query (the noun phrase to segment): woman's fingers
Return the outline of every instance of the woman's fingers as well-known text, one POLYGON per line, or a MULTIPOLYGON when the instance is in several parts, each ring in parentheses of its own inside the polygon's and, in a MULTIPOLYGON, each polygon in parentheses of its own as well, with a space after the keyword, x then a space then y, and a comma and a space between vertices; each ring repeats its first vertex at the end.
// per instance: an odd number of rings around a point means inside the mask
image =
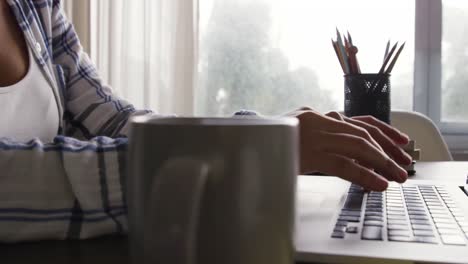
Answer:
POLYGON ((344 121, 344 118, 339 112, 333 111, 326 114, 326 116, 328 116, 340 121, 344 121))
POLYGON ((383 191, 387 189, 388 185, 388 181, 384 178, 371 170, 367 169, 350 159, 345 157, 333 154, 325 153, 315 153, 317 160, 316 160, 318 167, 319 171, 329 175, 337 176, 341 178, 349 181, 359 185, 368 190, 377 191, 383 191))
POLYGON ((315 112, 304 112, 297 116, 300 121, 301 127, 301 131, 314 131, 318 130, 327 132, 332 133, 337 133, 350 134, 362 138, 366 140, 373 145, 378 149, 384 151, 381 147, 372 137, 365 129, 359 127, 346 122, 337 120, 333 118, 325 116, 315 112))
POLYGON ((372 116, 357 116, 359 117, 354 117, 351 119, 359 120, 374 126, 381 130, 381 131, 396 143, 400 145, 407 145, 409 142, 409 137, 395 128, 377 119, 372 116))
POLYGON ((357 126, 361 127, 367 130, 370 134, 379 144, 384 150, 388 154, 393 158, 394 158, 396 162, 400 164, 407 165, 411 164, 412 158, 406 153, 391 139, 380 129, 378 127, 356 119, 346 118, 345 120, 350 123, 357 126))
POLYGON ((310 111, 311 112, 316 112, 316 111, 309 107, 301 107, 297 109, 292 111, 285 114, 283 115, 288 116, 293 116, 295 117, 300 116, 300 115, 310 111))
POLYGON ((407 180, 407 172, 388 156, 380 144, 382 144, 390 155, 398 157, 399 153, 395 143, 404 142, 404 134, 371 118, 365 117, 349 120, 336 112, 331 112, 326 116, 304 108, 295 112, 295 116, 300 120, 301 172, 316 171, 331 175, 335 175, 360 185, 367 189, 380 191, 385 189, 388 185, 387 179, 402 182, 407 180), (386 130, 380 132, 381 127, 386 130), (377 173, 372 170, 376 169, 377 173))
POLYGON ((366 129, 369 133, 377 142, 383 149, 383 150, 393 158, 400 164, 407 165, 411 164, 412 160, 410 156, 401 149, 396 143, 406 145, 408 140, 408 136, 400 132, 396 129, 382 122, 371 116, 361 116, 350 118, 344 116, 337 112, 331 112, 326 115, 338 120, 342 120, 363 128, 366 129))
POLYGON ((399 166, 383 152, 364 139, 350 134, 331 133, 320 131, 315 131, 310 135, 318 140, 310 142, 311 146, 305 143, 304 147, 308 148, 320 153, 324 153, 333 154, 349 158, 367 166, 375 169, 389 180, 394 180, 401 183, 407 180, 407 172, 399 166))

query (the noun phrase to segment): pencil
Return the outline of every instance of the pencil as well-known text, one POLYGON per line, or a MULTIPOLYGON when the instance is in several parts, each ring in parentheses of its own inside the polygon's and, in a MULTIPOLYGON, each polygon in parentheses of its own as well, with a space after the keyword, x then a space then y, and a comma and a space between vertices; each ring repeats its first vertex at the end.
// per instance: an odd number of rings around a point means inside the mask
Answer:
POLYGON ((398 42, 397 42, 390 51, 382 65, 378 73, 380 74, 384 73, 384 71, 387 65, 390 60, 390 59, 395 51, 396 48, 398 44, 398 42))
POLYGON ((356 53, 357 55, 358 50, 357 47, 353 46, 351 46, 348 51, 351 63, 353 69, 353 73, 361 73, 361 72, 357 58, 356 53))
POLYGON ((345 44, 345 49, 347 54, 348 64, 350 68, 350 74, 357 73, 357 70, 355 66, 353 55, 351 52, 351 49, 352 47, 350 42, 344 34, 343 37, 345 44))
POLYGON ((390 74, 393 69, 393 68, 396 63, 396 62, 406 43, 405 41, 399 49, 392 61, 391 63, 385 72, 385 73, 390 74))
POLYGON ((344 73, 345 71, 344 65, 341 58, 337 47, 337 43, 331 39, 333 48, 334 48, 336 54, 339 61, 341 67, 343 71, 344 73))
POLYGON ((384 62, 387 57, 389 51, 390 43, 390 39, 387 43, 384 55, 384 62))
POLYGON ((361 72, 360 66, 357 57, 358 49, 354 44, 350 33, 349 31, 347 32, 348 36, 348 40, 350 44, 350 48, 348 51, 350 57, 352 57, 352 60, 354 64, 354 73, 356 73, 360 74, 361 72))
POLYGON ((352 47, 353 46, 354 46, 351 35, 350 34, 348 30, 347 35, 348 33, 348 39, 352 47))
POLYGON ((337 34, 337 41, 339 53, 341 53, 342 57, 343 57, 343 61, 345 70, 345 73, 348 74, 350 73, 347 56, 344 48, 343 43, 340 32, 336 28, 337 34))
MULTIPOLYGON (((379 75, 383 74, 386 67, 396 49, 398 44, 398 41, 392 48, 388 54, 387 55, 378 73, 379 75)), ((372 92, 374 92, 379 88, 380 80, 381 79, 377 79, 371 84, 371 88, 372 92)))

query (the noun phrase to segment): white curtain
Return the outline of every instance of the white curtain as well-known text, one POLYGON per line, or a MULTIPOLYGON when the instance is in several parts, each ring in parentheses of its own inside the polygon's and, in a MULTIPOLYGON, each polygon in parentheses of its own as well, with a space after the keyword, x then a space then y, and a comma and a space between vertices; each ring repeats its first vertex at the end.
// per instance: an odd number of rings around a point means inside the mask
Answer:
POLYGON ((192 115, 194 110, 194 85, 196 81, 198 22, 198 4, 196 0, 91 0, 91 6, 90 51, 91 57, 96 63, 103 77, 116 91, 119 95, 141 108, 151 109, 159 113, 164 114, 192 115))
POLYGON ((63 7, 67 16, 69 20, 73 22, 75 28, 80 38, 80 41, 85 51, 90 52, 90 21, 90 0, 63 0, 63 7))

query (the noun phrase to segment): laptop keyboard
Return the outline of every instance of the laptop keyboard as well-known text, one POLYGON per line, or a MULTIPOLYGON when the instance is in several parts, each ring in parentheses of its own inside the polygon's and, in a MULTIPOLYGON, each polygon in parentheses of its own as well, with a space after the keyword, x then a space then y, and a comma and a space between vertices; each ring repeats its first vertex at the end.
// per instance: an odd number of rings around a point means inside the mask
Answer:
POLYGON ((366 192, 360 187, 353 184, 349 189, 347 198, 332 232, 332 238, 345 239, 352 234, 359 234, 361 240, 388 241, 466 246, 468 237, 468 221, 444 187, 431 185, 392 185, 384 192, 366 192))

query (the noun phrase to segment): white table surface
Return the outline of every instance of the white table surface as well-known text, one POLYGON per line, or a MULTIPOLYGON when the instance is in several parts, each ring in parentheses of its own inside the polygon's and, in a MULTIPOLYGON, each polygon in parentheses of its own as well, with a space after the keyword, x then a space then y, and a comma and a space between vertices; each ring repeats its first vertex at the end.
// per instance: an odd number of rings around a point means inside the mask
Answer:
POLYGON ((410 176, 410 179, 427 180, 435 180, 443 182, 449 181, 453 181, 460 182, 460 185, 462 185, 466 182, 466 178, 468 174, 468 162, 417 162, 415 168, 417 173, 413 176, 410 176))
MULTIPOLYGON (((0 245, 0 254, 2 257, 2 263, 12 263, 16 264, 31 263, 52 263, 91 264, 111 263, 114 264, 130 264, 128 253, 128 245, 126 237, 106 237, 89 240, 81 241, 50 241, 23 243, 14 245, 0 245)), ((412 179, 424 180, 455 181, 464 183, 468 170, 468 162, 418 162, 415 168, 417 172, 415 176, 411 176, 412 179)))

